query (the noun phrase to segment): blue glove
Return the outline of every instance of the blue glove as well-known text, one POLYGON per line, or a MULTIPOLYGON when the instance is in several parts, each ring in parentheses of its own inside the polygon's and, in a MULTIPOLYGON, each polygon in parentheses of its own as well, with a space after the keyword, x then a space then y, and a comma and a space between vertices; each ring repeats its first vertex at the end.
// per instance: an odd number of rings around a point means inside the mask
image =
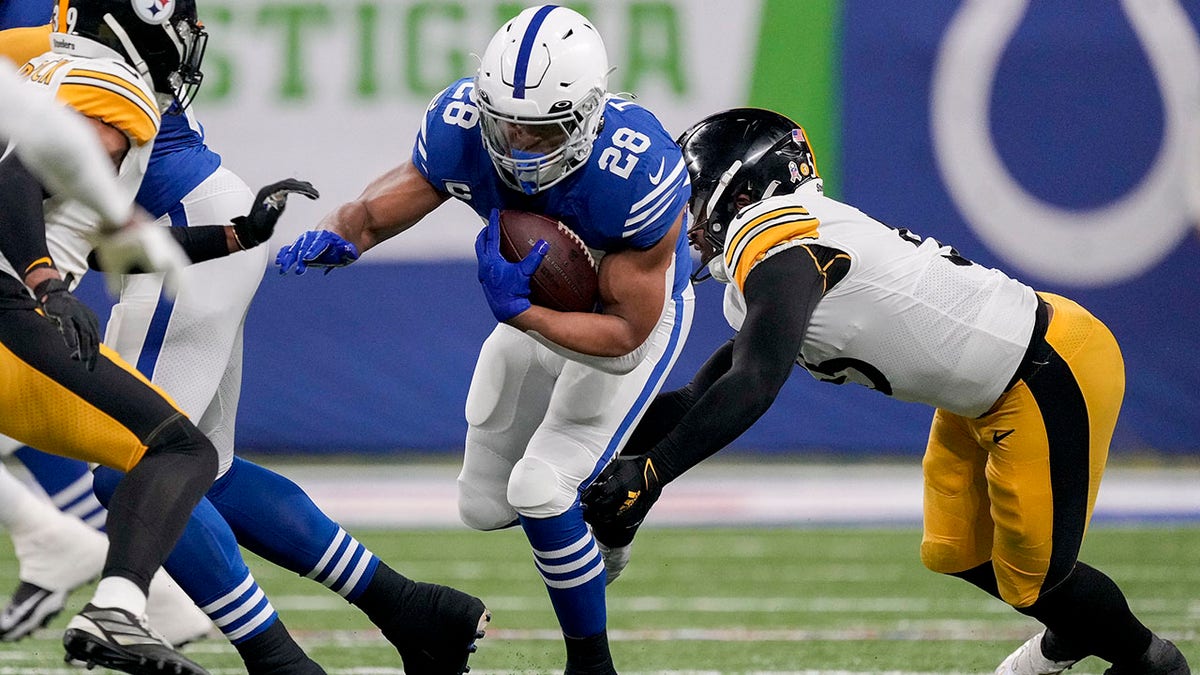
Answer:
POLYGON ((482 285, 487 302, 497 321, 505 322, 530 308, 530 280, 549 249, 549 244, 540 239, 525 258, 516 263, 510 262, 503 257, 499 249, 499 211, 493 208, 487 225, 477 236, 475 247, 478 263, 478 279, 482 285))
POLYGON ((280 268, 280 274, 285 274, 294 266, 296 274, 303 275, 308 267, 323 267, 327 273, 336 267, 345 266, 357 260, 359 253, 355 245, 333 232, 326 230, 316 230, 303 233, 292 245, 281 248, 277 255, 275 262, 280 268))

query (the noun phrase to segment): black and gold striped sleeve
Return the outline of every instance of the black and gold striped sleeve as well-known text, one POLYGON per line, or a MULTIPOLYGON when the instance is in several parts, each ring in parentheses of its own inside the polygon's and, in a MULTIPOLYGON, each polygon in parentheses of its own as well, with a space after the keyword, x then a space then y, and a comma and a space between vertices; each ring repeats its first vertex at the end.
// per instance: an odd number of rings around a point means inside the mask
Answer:
POLYGON ((725 246, 725 261, 730 277, 737 286, 744 289, 746 278, 754 265, 764 257, 767 251, 779 244, 797 239, 818 237, 819 220, 800 204, 789 203, 775 208, 763 208, 740 215, 735 223, 736 230, 725 246))

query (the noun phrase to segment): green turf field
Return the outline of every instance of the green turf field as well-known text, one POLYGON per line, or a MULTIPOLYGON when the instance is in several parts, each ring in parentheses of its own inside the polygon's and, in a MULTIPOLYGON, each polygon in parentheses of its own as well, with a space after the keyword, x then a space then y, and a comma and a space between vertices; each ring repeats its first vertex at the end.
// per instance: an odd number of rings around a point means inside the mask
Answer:
MULTIPOLYGON (((659 529, 642 531, 629 569, 609 590, 610 633, 618 669, 624 673, 676 672, 877 673, 986 673, 1037 629, 1035 623, 960 581, 924 571, 918 559, 919 532, 915 529, 659 529)), ((483 597, 495 613, 493 622, 472 663, 472 674, 562 672, 563 650, 549 604, 521 532, 480 533, 456 529, 428 531, 359 531, 356 536, 394 566, 412 577, 454 585, 483 597)), ((1082 558, 1106 571, 1122 586, 1139 616, 1162 635, 1175 639, 1194 666, 1200 659, 1200 524, 1146 528, 1098 526, 1090 533, 1082 558)), ((382 675, 402 673, 398 657, 361 614, 322 587, 252 558, 250 562, 258 579, 297 638, 332 675, 382 675)), ((0 675, 63 675, 80 672, 61 664, 60 633, 68 618, 65 613, 29 641, 0 645, 0 675)), ((232 648, 218 638, 188 646, 184 651, 217 675, 244 673, 232 648)), ((1091 658, 1070 672, 1101 674, 1106 664, 1091 658)), ((0 553, 0 571, 16 569, 6 538, 0 553)), ((87 593, 78 592, 67 609, 74 612, 85 600, 87 593)))

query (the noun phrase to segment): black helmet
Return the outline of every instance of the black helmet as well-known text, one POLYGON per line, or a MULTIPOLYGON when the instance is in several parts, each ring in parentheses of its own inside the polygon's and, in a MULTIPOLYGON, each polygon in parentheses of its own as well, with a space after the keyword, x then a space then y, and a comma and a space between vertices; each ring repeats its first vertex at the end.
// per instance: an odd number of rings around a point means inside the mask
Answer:
POLYGON ((68 36, 78 36, 95 42, 114 51, 153 85, 154 90, 166 98, 164 110, 174 104, 175 112, 182 111, 190 104, 203 78, 200 68, 208 36, 198 19, 195 0, 67 0, 65 16, 56 4, 54 21, 57 45, 70 45, 68 36))
POLYGON ((683 133, 678 140, 692 183, 690 207, 693 223, 688 232, 689 240, 701 251, 701 266, 692 277, 697 281, 707 277, 703 273, 710 260, 723 252, 728 225, 741 209, 775 194, 787 194, 803 183, 818 177, 815 161, 805 133, 799 125, 779 113, 759 108, 736 108, 712 115, 702 120, 683 133))

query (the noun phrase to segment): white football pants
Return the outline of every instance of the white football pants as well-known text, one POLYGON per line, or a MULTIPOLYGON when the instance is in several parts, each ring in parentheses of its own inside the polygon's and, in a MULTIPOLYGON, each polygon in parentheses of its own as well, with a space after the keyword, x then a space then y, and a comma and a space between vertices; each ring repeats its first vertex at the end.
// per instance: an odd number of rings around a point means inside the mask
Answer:
POLYGON ((580 489, 589 485, 621 448, 664 382, 690 331, 695 298, 689 285, 681 298, 668 298, 658 325, 649 338, 649 350, 644 360, 628 375, 611 375, 558 355, 517 329, 500 323, 482 346, 466 402, 467 433, 464 462, 458 481, 460 515, 465 525, 480 530, 493 530, 512 524, 518 514, 543 519, 563 514, 577 501, 580 489))
MULTIPOLYGON (((170 395, 179 406, 216 447, 220 458, 218 477, 227 471, 233 460, 235 423, 242 376, 243 329, 246 314, 266 268, 269 246, 264 244, 249 250, 189 266, 184 271, 176 298, 171 301, 162 294, 162 275, 152 274, 128 275, 123 278, 120 302, 114 306, 104 341, 170 395)), ((242 179, 221 166, 181 200, 182 208, 160 218, 156 224, 163 226, 228 225, 233 217, 247 214, 255 196, 242 179)))

